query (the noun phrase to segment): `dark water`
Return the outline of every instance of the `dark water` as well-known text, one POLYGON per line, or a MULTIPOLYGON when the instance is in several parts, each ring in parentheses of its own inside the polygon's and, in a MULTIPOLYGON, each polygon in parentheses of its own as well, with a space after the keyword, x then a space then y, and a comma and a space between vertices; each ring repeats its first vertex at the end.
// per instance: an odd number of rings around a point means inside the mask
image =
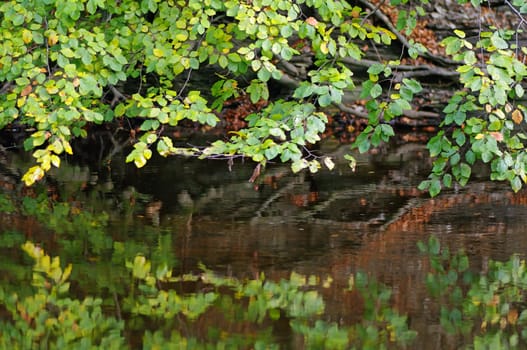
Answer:
MULTIPOLYGON (((506 259, 513 253, 524 255, 527 251, 527 197, 525 193, 513 194, 507 186, 476 180, 469 187, 447 191, 433 200, 416 190, 417 184, 425 178, 429 165, 423 145, 407 143, 367 155, 357 155, 359 163, 355 173, 344 162, 331 172, 291 174, 286 167, 270 166, 256 183, 249 182, 253 169, 252 163, 235 162, 231 172, 225 162, 181 159, 154 159, 142 170, 125 164, 122 156, 115 157, 112 162, 102 165, 81 165, 65 162, 60 170, 53 172, 41 188, 51 197, 66 201, 95 214, 107 213, 113 241, 133 244, 146 255, 157 249, 165 249, 164 256, 176 265, 176 272, 196 271, 198 262, 221 274, 243 278, 257 277, 262 273, 273 279, 288 276, 292 271, 334 278, 333 288, 326 291, 328 317, 334 320, 353 319, 357 305, 341 292, 353 272, 364 271, 392 288, 394 307, 410 316, 410 327, 420 333, 413 345, 416 349, 453 347, 448 336, 439 331, 436 306, 426 295, 423 282, 426 276, 426 259, 418 251, 416 242, 426 240, 431 233, 437 235, 442 243, 454 250, 467 250, 474 268, 484 270, 489 259, 506 259)), ((53 254, 80 265, 97 265, 98 272, 107 279, 98 286, 83 282, 83 269, 79 268, 77 290, 81 294, 112 284, 112 264, 105 253, 112 244, 107 238, 82 237, 82 232, 68 243, 67 237, 57 238, 51 231, 27 217, 10 214, 0 219, 4 252, 0 268, 7 270, 9 276, 16 274, 14 265, 24 260, 9 241, 11 232, 23 232, 23 238, 39 241, 53 254)), ((2 160, 0 171, 3 193, 25 193, 17 179, 26 162, 15 154, 6 154, 2 160)), ((345 146, 334 148, 327 146, 326 151, 338 156, 349 150, 345 146)), ((13 237, 15 243, 22 238, 13 237)))

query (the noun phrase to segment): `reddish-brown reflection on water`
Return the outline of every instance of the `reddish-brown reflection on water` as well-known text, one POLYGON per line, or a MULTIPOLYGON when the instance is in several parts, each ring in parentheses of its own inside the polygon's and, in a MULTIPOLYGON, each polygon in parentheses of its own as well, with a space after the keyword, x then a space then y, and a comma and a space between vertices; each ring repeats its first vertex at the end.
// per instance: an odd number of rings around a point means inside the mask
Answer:
POLYGON ((350 173, 294 176, 272 174, 257 191, 248 183, 229 184, 196 198, 180 193, 177 211, 165 211, 160 224, 174 228, 178 238, 177 248, 181 272, 192 270, 200 262, 220 273, 242 277, 258 277, 261 272, 273 279, 288 276, 292 271, 324 277, 329 275, 334 279, 333 288, 325 290, 328 314, 336 321, 348 321, 355 318, 360 308, 352 294, 344 292, 351 274, 357 271, 364 271, 392 288, 395 308, 410 315, 410 327, 418 331, 419 335, 412 347, 418 349, 434 349, 455 348, 460 345, 439 330, 438 305, 428 298, 424 285, 428 269, 427 260, 418 250, 417 241, 427 241, 430 234, 436 234, 443 244, 453 251, 464 249, 470 256, 472 269, 484 270, 488 259, 506 260, 511 254, 527 252, 527 240, 525 236, 527 193, 513 194, 507 186, 490 183, 476 183, 455 192, 446 192, 432 200, 414 189, 420 179, 416 174, 415 164, 407 163, 396 169, 366 166, 359 175, 350 173), (186 208, 187 214, 181 214, 182 207, 186 208))

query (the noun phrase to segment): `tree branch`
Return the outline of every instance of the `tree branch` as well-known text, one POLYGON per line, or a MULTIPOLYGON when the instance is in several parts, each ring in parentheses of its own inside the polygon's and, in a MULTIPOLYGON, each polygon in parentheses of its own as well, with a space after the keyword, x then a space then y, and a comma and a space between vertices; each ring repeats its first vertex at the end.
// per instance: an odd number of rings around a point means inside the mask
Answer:
MULTIPOLYGON (((429 118, 438 119, 442 116, 438 113, 425 111, 407 110, 404 110, 402 116, 406 117, 410 119, 418 119, 429 118)), ((339 104, 334 104, 343 112, 348 113, 356 116, 360 118, 368 119, 368 114, 361 109, 355 106, 347 106, 341 103, 339 104)))
MULTIPOLYGON (((403 78, 426 76, 435 75, 454 80, 457 80, 459 76, 458 72, 443 68, 430 65, 388 65, 391 69, 399 71, 393 74, 396 82, 402 81, 403 78)), ((351 58, 344 58, 340 61, 349 65, 354 66, 369 68, 371 65, 381 63, 377 61, 365 59, 358 60, 351 58)))
POLYGON ((125 95, 118 90, 114 85, 109 85, 109 87, 114 97, 113 98, 110 104, 112 106, 110 107, 114 107, 120 100, 124 101, 127 99, 125 95))
MULTIPOLYGON (((399 41, 406 49, 410 49, 412 46, 409 42, 406 37, 399 32, 392 23, 391 20, 374 5, 368 1, 364 0, 359 0, 360 3, 371 11, 378 19, 382 21, 385 26, 396 36, 399 41)), ((427 51, 421 54, 421 56, 439 64, 446 65, 458 65, 459 63, 444 57, 438 56, 432 54, 427 51)))

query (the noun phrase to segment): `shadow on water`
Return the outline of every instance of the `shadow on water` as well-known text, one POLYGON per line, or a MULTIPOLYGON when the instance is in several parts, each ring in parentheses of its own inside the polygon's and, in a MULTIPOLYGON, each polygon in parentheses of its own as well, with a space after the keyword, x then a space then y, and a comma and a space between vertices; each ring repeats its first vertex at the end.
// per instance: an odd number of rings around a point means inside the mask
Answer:
MULTIPOLYGON (((60 209, 60 201, 66 202, 76 210, 91 213, 86 222, 71 222, 71 227, 54 227, 52 219, 38 220, 38 210, 13 211, 0 217, 1 243, 4 253, 0 261, 4 284, 10 283, 9 279, 27 278, 28 261, 15 247, 27 239, 40 243, 50 253, 75 264, 73 290, 81 296, 102 291, 111 297, 127 289, 119 286, 119 271, 112 271, 117 261, 130 259, 138 252, 154 258, 154 262, 166 260, 177 274, 197 272, 200 262, 218 274, 244 279, 257 278, 263 274, 273 280, 290 276, 291 272, 333 278, 332 288, 324 289, 327 318, 340 323, 353 320, 357 314, 357 299, 343 292, 352 274, 363 271, 391 288, 394 308, 409 315, 409 326, 419 333, 411 347, 438 349, 457 346, 440 329, 434 303, 426 294, 424 283, 429 268, 427 258, 418 252, 417 241, 426 241, 431 233, 453 251, 463 249, 468 253, 473 269, 484 271, 490 259, 505 260, 512 254, 524 255, 527 250, 527 241, 525 237, 527 196, 525 192, 514 195, 505 185, 477 181, 465 188, 446 192, 432 200, 415 189, 429 167, 423 145, 407 143, 375 154, 357 155, 359 162, 356 173, 342 163, 332 172, 292 175, 286 167, 271 166, 256 183, 248 182, 253 170, 252 163, 236 163, 230 172, 225 162, 200 161, 189 159, 154 159, 142 170, 126 165, 121 155, 117 155, 112 163, 94 166, 65 163, 42 184, 33 189, 25 189, 19 184, 20 172, 28 163, 15 154, 4 155, 0 167, 0 189, 4 195, 17 196, 14 201, 26 205, 24 195, 34 198, 40 193, 57 203, 53 210, 60 209), (105 224, 98 228, 94 223, 102 214, 105 224), (98 273, 96 282, 89 274, 98 273)), ((290 332, 275 330, 283 344, 296 347, 286 339, 290 332)), ((347 146, 328 150, 336 156, 347 151, 347 146)))

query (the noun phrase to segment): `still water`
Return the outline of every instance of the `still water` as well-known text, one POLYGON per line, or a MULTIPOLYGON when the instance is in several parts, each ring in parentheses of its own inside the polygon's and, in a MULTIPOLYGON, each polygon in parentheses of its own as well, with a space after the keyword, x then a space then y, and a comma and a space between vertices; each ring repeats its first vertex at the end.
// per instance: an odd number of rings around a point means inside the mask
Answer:
MULTIPOLYGON (((271 165, 254 184, 249 182, 254 164, 237 161, 230 170, 225 162, 182 159, 154 159, 143 169, 125 166, 123 156, 117 156, 110 162, 90 164, 66 163, 37 189, 25 189, 19 184, 20 173, 27 161, 15 154, 4 154, 0 168, 2 194, 12 196, 35 195, 39 191, 56 201, 65 201, 83 211, 106 216, 107 226, 103 233, 90 226, 90 221, 75 227, 88 227, 85 232, 73 232, 42 223, 28 215, 17 212, 3 215, 0 219, 2 255, 0 259, 3 283, 8 284, 17 276, 23 279, 22 267, 31 265, 16 248, 17 244, 27 239, 40 243, 49 253, 78 266, 71 289, 82 296, 102 290, 119 292, 119 277, 109 250, 120 248, 125 256, 128 250, 149 256, 155 252, 175 267, 175 273, 197 272, 199 263, 221 275, 244 279, 257 278, 263 274, 272 281, 288 276, 293 272, 333 279, 332 287, 324 291, 327 319, 342 323, 356 318, 357 300, 342 292, 354 272, 363 271, 391 288, 393 305, 400 312, 409 315, 409 327, 419 333, 411 347, 417 349, 456 348, 460 343, 442 332, 438 326, 437 305, 426 295, 424 283, 427 271, 427 258, 418 252, 417 241, 426 241, 432 233, 453 251, 462 249, 468 252, 473 270, 485 270, 489 259, 505 260, 513 253, 523 257, 527 251, 527 196, 525 192, 513 194, 506 185, 476 180, 467 187, 450 190, 433 199, 415 189, 425 177, 430 166, 423 144, 404 143, 366 155, 357 155, 358 165, 355 173, 343 162, 331 172, 293 174, 285 167, 271 165), (99 277, 94 281, 94 270, 99 277)), ((276 334, 284 348, 296 348, 287 330, 276 334)), ((337 158, 349 150, 344 146, 327 146, 325 150, 337 158)))

